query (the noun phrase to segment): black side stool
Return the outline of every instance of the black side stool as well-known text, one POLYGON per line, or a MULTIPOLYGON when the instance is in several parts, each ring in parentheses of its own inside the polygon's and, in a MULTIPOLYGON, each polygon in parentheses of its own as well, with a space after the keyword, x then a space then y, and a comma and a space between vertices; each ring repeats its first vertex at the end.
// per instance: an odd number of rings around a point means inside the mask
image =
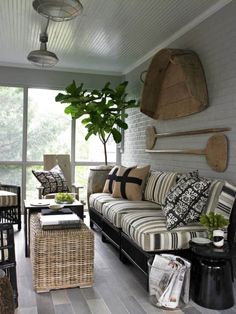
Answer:
POLYGON ((191 296, 194 302, 195 302, 201 306, 211 309, 222 310, 230 308, 234 305, 234 300, 232 283, 233 279, 232 258, 229 246, 226 242, 222 248, 215 248, 212 244, 202 245, 196 244, 190 241, 191 259, 192 263, 191 274, 191 296))

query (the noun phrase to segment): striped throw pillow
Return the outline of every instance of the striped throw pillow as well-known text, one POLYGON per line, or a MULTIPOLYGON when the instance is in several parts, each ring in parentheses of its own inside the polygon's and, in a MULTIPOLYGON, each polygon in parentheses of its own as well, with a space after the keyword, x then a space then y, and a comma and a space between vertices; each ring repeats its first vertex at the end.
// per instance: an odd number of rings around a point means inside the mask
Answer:
POLYGON ((210 186, 209 191, 209 195, 206 207, 203 213, 208 214, 211 212, 215 212, 214 211, 218 203, 220 193, 221 193, 223 185, 224 185, 224 181, 218 180, 213 180, 210 186))
POLYGON ((214 211, 215 213, 223 215, 225 218, 229 219, 235 200, 236 196, 236 186, 233 185, 226 181, 219 196, 218 202, 214 211))
POLYGON ((161 206, 163 204, 166 197, 169 192, 171 187, 176 184, 177 174, 178 173, 170 172, 171 173, 166 172, 152 171, 148 179, 145 190, 144 195, 145 200, 151 201, 157 203, 161 206))
POLYGON ((144 185, 145 181, 150 169, 150 165, 142 168, 126 168, 120 165, 117 175, 112 196, 116 198, 122 198, 134 201, 138 201, 142 200, 142 197, 144 185))

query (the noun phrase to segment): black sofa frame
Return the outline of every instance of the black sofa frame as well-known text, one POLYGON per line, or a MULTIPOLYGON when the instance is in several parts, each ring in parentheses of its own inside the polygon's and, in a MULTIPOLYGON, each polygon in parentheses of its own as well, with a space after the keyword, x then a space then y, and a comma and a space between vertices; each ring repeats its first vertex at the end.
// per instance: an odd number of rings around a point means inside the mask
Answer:
MULTIPOLYGON (((102 232, 102 242, 110 242, 119 250, 119 254, 120 260, 124 262, 128 260, 138 267, 145 275, 148 275, 148 260, 158 253, 159 254, 163 253, 176 254, 183 257, 190 259, 191 254, 189 249, 181 250, 151 252, 147 252, 143 250, 129 237, 124 233, 121 229, 117 228, 98 212, 93 208, 89 208, 90 220, 90 227, 93 228, 95 224, 102 232)), ((236 230, 236 200, 231 213, 230 222, 228 228, 228 243, 232 246, 234 242, 236 230)))

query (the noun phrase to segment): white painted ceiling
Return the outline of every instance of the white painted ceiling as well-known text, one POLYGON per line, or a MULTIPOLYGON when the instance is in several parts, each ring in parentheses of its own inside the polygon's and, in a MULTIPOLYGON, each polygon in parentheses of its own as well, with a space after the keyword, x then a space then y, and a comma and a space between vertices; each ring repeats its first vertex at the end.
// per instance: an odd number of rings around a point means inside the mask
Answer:
MULTIPOLYGON (((229 0, 103 0, 81 0, 84 8, 82 15, 71 21, 58 23, 50 21, 48 31, 49 40, 47 49, 56 53, 60 60, 55 69, 70 71, 106 72, 120 74, 125 72, 147 56, 153 50, 167 40, 177 32, 181 32, 186 26, 207 16, 229 2, 229 0)), ((0 38, 1 42, 0 57, 0 65, 27 67, 31 67, 26 58, 30 51, 39 49, 39 36, 46 23, 46 19, 36 13, 33 9, 31 0, 0 0, 0 38)))

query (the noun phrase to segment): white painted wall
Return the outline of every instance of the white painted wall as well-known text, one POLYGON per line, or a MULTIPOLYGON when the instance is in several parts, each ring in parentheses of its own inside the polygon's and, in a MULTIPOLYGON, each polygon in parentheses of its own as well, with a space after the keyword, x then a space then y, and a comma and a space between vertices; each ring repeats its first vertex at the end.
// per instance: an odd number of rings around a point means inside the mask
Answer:
POLYGON ((84 83, 84 87, 91 89, 95 88, 99 88, 103 87, 106 82, 110 81, 114 85, 119 84, 121 79, 119 76, 96 74, 86 73, 66 72, 49 70, 39 69, 31 69, 12 67, 8 67, 0 66, 0 85, 15 86, 20 86, 40 88, 57 89, 64 89, 68 85, 74 80, 78 83, 84 83))
MULTIPOLYGON (((209 108, 202 112, 187 117, 165 121, 160 121, 154 120, 146 116, 135 109, 130 110, 128 120, 129 128, 125 134, 124 152, 122 156, 122 163, 125 165, 140 164, 151 164, 152 168, 163 170, 173 170, 183 172, 195 169, 199 169, 201 175, 227 179, 236 183, 236 25, 235 21, 236 9, 236 1, 234 1, 216 13, 174 42, 169 47, 173 48, 190 49, 196 52, 199 56, 204 67, 208 87, 210 103, 209 108), (227 170, 223 173, 214 172, 207 164, 205 158, 201 156, 154 154, 145 153, 145 128, 149 125, 155 126, 158 132, 166 132, 196 129, 210 127, 231 127, 233 131, 227 132, 229 143, 229 158, 227 170)), ((201 135, 197 136, 190 136, 160 139, 157 145, 158 149, 200 148, 204 148, 210 135, 201 135)), ((130 96, 139 98, 141 93, 142 84, 139 78, 141 72, 149 67, 150 60, 124 76, 129 82, 130 96)))

